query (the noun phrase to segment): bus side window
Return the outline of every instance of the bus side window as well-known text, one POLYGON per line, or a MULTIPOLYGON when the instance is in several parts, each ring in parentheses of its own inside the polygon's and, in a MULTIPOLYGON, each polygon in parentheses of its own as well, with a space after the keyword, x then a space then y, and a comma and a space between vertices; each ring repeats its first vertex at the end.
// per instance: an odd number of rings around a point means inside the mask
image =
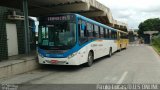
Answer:
POLYGON ((117 37, 119 41, 120 39, 120 32, 118 30, 117 37))
POLYGON ((115 39, 117 39, 117 31, 115 31, 115 39))
POLYGON ((120 38, 123 39, 124 37, 122 31, 120 34, 120 38))
POLYGON ((94 25, 94 36, 97 38, 99 38, 99 27, 96 25, 94 25))
POLYGON ((123 39, 127 39, 127 34, 123 33, 121 33, 121 38, 123 39))
POLYGON ((99 31, 100 30, 99 34, 100 32, 100 38, 104 38, 104 31, 103 27, 100 27, 99 31))
POLYGON ((82 36, 81 35, 81 20, 79 20, 78 25, 78 37, 82 36))
POLYGON ((115 32, 113 31, 111 31, 111 38, 114 39, 115 37, 115 32))
POLYGON ((87 29, 85 21, 79 20, 78 25, 78 31, 79 35, 78 33, 79 37, 79 44, 81 45, 86 42, 88 41, 88 36, 87 29))
POLYGON ((98 28, 98 33, 99 37, 97 38, 101 38, 100 27, 99 25, 98 28))
POLYGON ((114 39, 117 39, 117 35, 115 30, 114 33, 114 39))
POLYGON ((93 25, 89 23, 87 23, 87 28, 88 38, 91 39, 93 38, 93 25))
POLYGON ((94 24, 93 27, 93 37, 96 37, 95 26, 94 24))
POLYGON ((111 38, 112 34, 110 29, 109 32, 109 39, 113 38, 112 37, 111 38))
POLYGON ((113 32, 112 37, 112 39, 115 39, 116 36, 114 35, 116 34, 115 31, 111 31, 113 32))
POLYGON ((107 29, 103 28, 104 34, 103 32, 104 38, 107 38, 106 30, 107 29))
POLYGON ((107 29, 105 29, 106 33, 106 38, 109 38, 109 30, 107 29))

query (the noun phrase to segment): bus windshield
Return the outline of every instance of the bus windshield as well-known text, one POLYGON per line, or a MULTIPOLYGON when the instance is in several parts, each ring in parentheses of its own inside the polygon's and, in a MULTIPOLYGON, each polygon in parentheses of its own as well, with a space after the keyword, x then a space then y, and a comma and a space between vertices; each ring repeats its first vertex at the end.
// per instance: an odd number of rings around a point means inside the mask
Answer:
POLYGON ((68 21, 62 22, 63 21, 59 22, 55 22, 51 24, 45 25, 43 25, 39 26, 39 38, 38 42, 39 46, 41 49, 50 50, 65 50, 70 49, 75 45, 76 41, 76 24, 72 22, 66 22, 68 21))

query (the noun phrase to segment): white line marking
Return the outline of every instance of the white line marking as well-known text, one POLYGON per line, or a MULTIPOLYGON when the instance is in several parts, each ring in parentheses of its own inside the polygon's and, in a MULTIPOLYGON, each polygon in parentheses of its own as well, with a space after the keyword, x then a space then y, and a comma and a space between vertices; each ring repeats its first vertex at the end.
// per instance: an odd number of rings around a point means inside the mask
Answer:
POLYGON ((128 73, 127 71, 125 72, 124 72, 120 79, 117 83, 118 84, 122 84, 123 80, 124 80, 128 73))

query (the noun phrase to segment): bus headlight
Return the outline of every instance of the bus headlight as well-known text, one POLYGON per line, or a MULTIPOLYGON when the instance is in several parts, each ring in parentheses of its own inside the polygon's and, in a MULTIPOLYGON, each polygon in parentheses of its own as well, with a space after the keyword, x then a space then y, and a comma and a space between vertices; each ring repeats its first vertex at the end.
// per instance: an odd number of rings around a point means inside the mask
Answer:
POLYGON ((43 58, 45 57, 43 55, 39 53, 39 56, 43 58))
POLYGON ((68 56, 68 59, 70 59, 78 54, 77 53, 77 52, 74 53, 68 56))

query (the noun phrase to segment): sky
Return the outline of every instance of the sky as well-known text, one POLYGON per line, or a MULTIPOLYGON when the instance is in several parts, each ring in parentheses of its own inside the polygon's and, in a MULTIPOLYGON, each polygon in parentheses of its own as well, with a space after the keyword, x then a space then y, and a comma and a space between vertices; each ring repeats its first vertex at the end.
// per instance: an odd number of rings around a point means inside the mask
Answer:
POLYGON ((116 20, 123 22, 128 23, 129 28, 132 29, 138 29, 138 26, 139 24, 147 19, 152 18, 160 18, 160 0, 96 0, 99 1, 101 3, 102 3, 109 8, 110 8, 110 9, 112 13, 113 18, 116 20))

